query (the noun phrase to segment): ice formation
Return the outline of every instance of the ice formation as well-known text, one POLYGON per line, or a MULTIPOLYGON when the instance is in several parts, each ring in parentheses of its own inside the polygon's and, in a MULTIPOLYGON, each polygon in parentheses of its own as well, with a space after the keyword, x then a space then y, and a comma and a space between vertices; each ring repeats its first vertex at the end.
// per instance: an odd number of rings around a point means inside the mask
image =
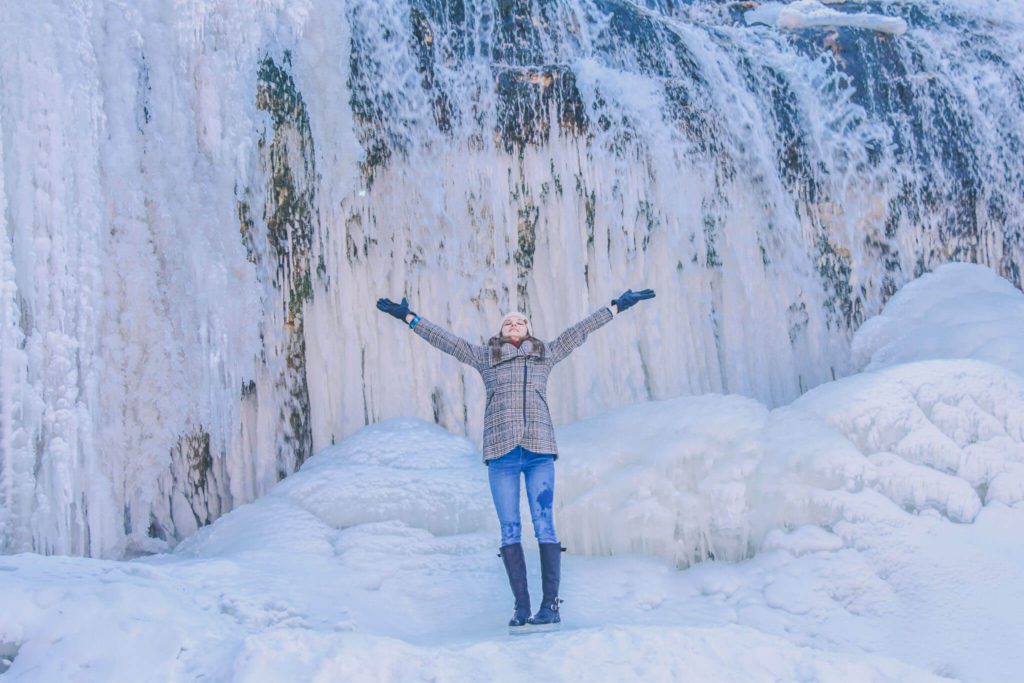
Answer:
POLYGON ((372 306, 376 297, 409 295, 416 311, 476 341, 490 335, 503 310, 522 307, 549 338, 629 287, 654 287, 658 304, 630 312, 594 338, 565 366, 551 402, 561 423, 651 399, 729 391, 775 407, 850 370, 849 336, 900 284, 951 259, 985 263, 1018 285, 1022 248, 1022 35, 1017 3, 921 1, 906 16, 913 28, 897 39, 865 31, 775 31, 745 25, 738 4, 603 0, 425 2, 420 0, 106 3, 0 2, 0 223, 0 552, 38 551, 116 557, 165 549, 222 513, 269 490, 315 452, 385 418, 409 414, 470 436, 481 433, 482 395, 472 372, 438 356, 372 306))
POLYGON ((859 369, 873 370, 913 360, 967 358, 989 362, 1024 375, 1024 301, 1019 290, 995 273, 966 264, 950 264, 907 284, 889 301, 881 314, 870 319, 858 329, 852 343, 853 364, 859 369))
POLYGON ((832 9, 817 0, 798 0, 790 3, 766 2, 745 13, 745 18, 748 24, 765 24, 784 29, 794 29, 824 27, 846 27, 864 29, 896 35, 901 35, 907 31, 907 23, 903 18, 865 12, 845 12, 832 9))
MULTIPOLYGON (((587 555, 653 554, 683 567, 707 559, 739 560, 755 554, 776 530, 812 527, 827 529, 864 514, 902 518, 906 512, 936 516, 954 523, 972 523, 986 504, 1021 504, 1024 469, 1024 377, 1011 370, 1024 352, 1024 335, 1014 336, 984 320, 1019 321, 1024 295, 980 266, 951 263, 911 283, 863 328, 865 336, 877 341, 878 320, 887 322, 890 336, 900 341, 901 362, 821 385, 785 407, 774 408, 738 395, 710 395, 641 403, 560 428, 559 493, 556 512, 565 545, 587 555), (988 348, 1001 347, 1008 365, 959 358, 961 348, 988 348), (947 349, 951 357, 936 359, 936 349, 947 349), (931 317, 927 335, 918 331, 931 317)), ((309 460, 300 473, 275 486, 268 499, 283 497, 336 528, 394 520, 440 536, 494 529, 485 479, 474 464, 476 450, 468 440, 406 417, 369 427, 309 460)), ((186 542, 183 552, 202 545, 206 530, 186 542)))
MULTIPOLYGON (((1001 287, 984 267, 953 264, 910 284, 883 310, 887 335, 868 335, 883 348, 898 339, 900 362, 821 385, 789 405, 774 409, 747 397, 714 395, 645 402, 562 427, 555 509, 560 538, 569 551, 563 558, 564 632, 510 641, 503 626, 511 599, 496 551, 499 534, 477 448, 470 440, 413 417, 375 423, 316 455, 257 501, 237 508, 165 553, 127 562, 22 554, 0 558, 0 670, 13 680, 208 679, 242 681, 306 680, 401 681, 421 678, 447 681, 508 680, 540 675, 572 679, 762 681, 1006 681, 1024 667, 1017 628, 1024 592, 1018 576, 1024 553, 1024 378, 998 363, 958 356, 1000 338, 1019 356, 1024 340, 994 325, 974 324, 980 310, 994 319, 1016 316, 1024 295, 1001 287), (953 358, 935 358, 936 349, 948 349, 953 358)), ((539 585, 528 522, 524 528, 532 585, 539 585)))
POLYGON ((870 508, 874 516, 932 513, 956 523, 971 523, 986 503, 1013 505, 1022 502, 1020 484, 1024 466, 1024 380, 1000 367, 973 361, 926 361, 865 373, 815 388, 789 406, 771 411, 751 400, 733 396, 684 398, 637 406, 569 425, 558 514, 569 546, 587 554, 655 553, 683 566, 709 558, 737 560, 757 551, 769 530, 813 525, 827 529, 870 508))

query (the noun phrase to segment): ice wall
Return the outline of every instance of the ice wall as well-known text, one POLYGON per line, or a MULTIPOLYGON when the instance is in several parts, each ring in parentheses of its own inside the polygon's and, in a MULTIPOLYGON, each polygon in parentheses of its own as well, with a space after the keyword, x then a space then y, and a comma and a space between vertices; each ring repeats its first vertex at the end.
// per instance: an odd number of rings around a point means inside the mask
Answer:
POLYGON ((863 29, 860 19, 801 29, 746 24, 740 5, 617 0, 302 2, 51 2, 0 5, 0 214, 5 236, 0 249, 0 549, 116 556, 160 548, 268 489, 316 450, 370 422, 396 415, 418 415, 475 437, 481 432, 483 395, 476 378, 371 308, 376 297, 409 295, 415 310, 477 342, 510 307, 528 311, 540 336, 551 337, 627 287, 652 286, 660 295, 603 329, 559 371, 550 393, 557 422, 640 400, 712 391, 741 393, 775 406, 849 370, 849 335, 904 281, 947 260, 982 261, 1020 286, 1024 70, 1019 9, 937 1, 832 5, 835 12, 899 15, 910 28, 897 38, 863 29))

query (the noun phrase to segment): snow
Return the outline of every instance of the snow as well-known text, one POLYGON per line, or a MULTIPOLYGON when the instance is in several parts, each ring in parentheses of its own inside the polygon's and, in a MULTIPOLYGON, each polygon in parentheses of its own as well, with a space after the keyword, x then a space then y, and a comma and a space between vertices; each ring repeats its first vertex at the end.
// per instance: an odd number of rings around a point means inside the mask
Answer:
POLYGON ((826 4, 836 4, 835 1, 824 3, 817 0, 796 0, 788 4, 779 2, 766 2, 743 14, 747 24, 763 24, 789 30, 820 27, 847 27, 865 29, 895 35, 901 35, 907 31, 907 23, 903 18, 864 12, 845 12, 826 7, 826 4))
MULTIPOLYGON (((235 510, 186 539, 172 552, 123 562, 25 554, 0 557, 0 656, 11 681, 204 680, 500 681, 534 677, 552 680, 843 681, 1005 681, 1014 679, 1024 660, 1017 644, 1024 589, 1018 578, 1024 555, 1024 377, 1002 365, 972 358, 936 359, 933 341, 904 334, 891 306, 913 327, 925 320, 940 337, 945 331, 929 312, 951 292, 980 292, 991 314, 1015 315, 1024 294, 1007 290, 995 304, 985 293, 993 283, 983 267, 950 265, 913 283, 885 309, 904 361, 821 385, 789 405, 773 409, 746 397, 711 395, 637 404, 561 428, 555 517, 563 545, 563 632, 517 638, 504 633, 512 602, 496 548, 498 532, 478 451, 471 441, 412 417, 384 420, 321 452, 258 500, 235 510)), ((944 317, 955 339, 977 309, 964 300, 944 317)), ((526 541, 531 587, 539 589, 538 552, 526 541)), ((977 343, 975 349, 1001 330, 979 324, 977 343)))
POLYGON ((939 358, 970 358, 996 364, 1024 375, 1024 299, 1013 285, 993 272, 968 263, 952 263, 909 283, 893 296, 883 311, 860 327, 853 340, 851 352, 856 369, 873 370, 909 361, 939 358))
MULTIPOLYGON (((639 8, 654 3, 560 0, 546 3, 527 50, 509 46, 491 3, 430 3, 388 0, 77 2, 0 2, 0 444, 0 552, 66 553, 115 558, 174 545, 204 523, 265 493, 305 457, 388 417, 415 416, 476 439, 483 429, 483 397, 474 372, 447 360, 423 362, 432 352, 372 306, 377 297, 408 295, 416 311, 474 341, 490 336, 503 311, 522 308, 548 340, 628 287, 653 287, 660 295, 591 338, 562 369, 551 396, 556 419, 564 424, 643 401, 714 392, 745 395, 770 407, 786 405, 809 388, 852 371, 848 346, 852 325, 880 310, 885 292, 956 254, 974 254, 1009 273, 1024 254, 1020 155, 1021 3, 972 0, 868 3, 915 21, 898 42, 867 34, 809 46, 783 31, 738 25, 731 2, 674 3, 671 15, 639 8), (257 106, 259 65, 266 58, 287 71, 308 118, 311 145, 287 153, 299 189, 310 189, 312 300, 303 304, 301 370, 287 354, 289 293, 266 229, 278 201, 269 172, 274 120, 257 106), (577 137, 558 127, 559 113, 524 108, 533 99, 582 106, 588 131, 577 137), (214 467, 200 474, 176 449, 184 437, 207 433, 214 467), (537 143, 509 151, 500 132, 510 119, 541 127, 537 143), (366 137, 388 142, 388 161, 369 182, 360 165, 380 153, 366 137), (309 446, 289 432, 295 407, 308 408, 309 446), (410 28, 419 12, 433 16, 430 46, 415 40, 410 28), (496 76, 513 73, 515 90, 525 101, 497 92, 496 76), (465 21, 440 20, 440 6, 466 7, 465 21), (241 239, 240 209, 248 206, 252 245, 241 239), (434 115, 451 107, 447 130, 434 115)), ((860 13, 861 3, 838 7, 799 2, 779 7, 773 25, 890 25, 902 19, 860 13)))

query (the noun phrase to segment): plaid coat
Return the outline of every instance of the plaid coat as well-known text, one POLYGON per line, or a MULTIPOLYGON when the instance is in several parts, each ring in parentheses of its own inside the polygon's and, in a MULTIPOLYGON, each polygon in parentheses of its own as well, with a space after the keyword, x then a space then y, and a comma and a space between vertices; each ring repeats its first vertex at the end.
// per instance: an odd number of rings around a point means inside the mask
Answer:
POLYGON ((557 448, 553 426, 546 398, 546 385, 551 369, 585 341, 588 335, 610 321, 613 315, 608 307, 604 307, 568 329, 555 340, 540 347, 526 339, 518 348, 508 342, 500 346, 500 359, 495 359, 491 347, 472 344, 423 318, 413 328, 416 333, 436 348, 475 368, 482 375, 487 395, 484 422, 483 447, 484 462, 498 458, 518 446, 537 453, 553 454, 557 459, 557 448))

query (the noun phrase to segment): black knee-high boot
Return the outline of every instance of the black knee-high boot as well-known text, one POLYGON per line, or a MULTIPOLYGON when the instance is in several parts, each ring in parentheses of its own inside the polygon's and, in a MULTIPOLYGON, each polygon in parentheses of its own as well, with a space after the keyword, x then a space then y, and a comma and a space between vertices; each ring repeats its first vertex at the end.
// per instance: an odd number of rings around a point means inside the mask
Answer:
POLYGON ((509 622, 510 633, 525 627, 530 616, 530 599, 528 590, 527 573, 523 549, 520 543, 500 547, 500 552, 508 577, 510 586, 515 600, 514 614, 509 622))
POLYGON ((536 614, 528 620, 532 630, 553 630, 559 628, 560 620, 559 606, 560 560, 562 549, 559 543, 539 543, 540 552, 543 596, 540 608, 536 614))

